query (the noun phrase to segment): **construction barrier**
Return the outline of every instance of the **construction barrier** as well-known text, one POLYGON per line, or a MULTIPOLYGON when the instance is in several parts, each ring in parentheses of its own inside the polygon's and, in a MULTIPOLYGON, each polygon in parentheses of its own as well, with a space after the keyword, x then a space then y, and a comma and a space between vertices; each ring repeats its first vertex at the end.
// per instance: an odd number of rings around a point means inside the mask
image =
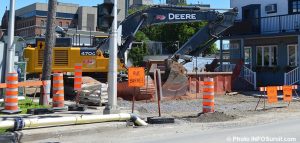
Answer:
POLYGON ((12 73, 8 73, 6 79, 6 94, 4 102, 5 102, 5 106, 3 111, 2 111, 3 113, 14 114, 22 112, 19 110, 18 103, 18 86, 19 88, 18 81, 18 74, 14 72, 12 73))
POLYGON ((203 95, 203 102, 202 100, 203 108, 203 113, 214 112, 214 82, 213 78, 207 78, 204 80, 203 95))
POLYGON ((75 64, 74 71, 74 90, 77 91, 81 91, 82 89, 82 64, 75 64))
MULTIPOLYGON (((0 88, 6 88, 6 95, 4 100, 5 106, 4 110, 1 112, 10 114, 19 113, 20 111, 18 107, 18 88, 21 87, 32 87, 37 86, 35 87, 42 86, 45 88, 46 85, 50 85, 51 84, 51 80, 47 81, 30 81, 18 82, 18 74, 16 73, 8 73, 7 79, 7 83, 0 83, 0 88)), ((49 87, 49 92, 48 92, 44 94, 49 95, 45 97, 49 97, 50 99, 50 89, 49 87)), ((44 98, 45 102, 48 102, 49 100, 48 98, 44 98)))
POLYGON ((53 76, 53 97, 52 101, 53 99, 52 105, 53 109, 59 109, 57 110, 63 109, 65 108, 64 103, 64 86, 63 77, 63 73, 54 73, 53 76))
MULTIPOLYGON (((284 86, 271 86, 263 87, 259 87, 259 91, 262 92, 267 95, 268 103, 277 103, 278 101, 278 96, 277 92, 279 91, 283 91, 283 101, 288 102, 289 102, 288 107, 292 99, 293 90, 298 89, 298 86, 296 85, 286 85, 284 86)), ((262 94, 259 99, 255 108, 255 110, 256 110, 259 104, 262 97, 262 94)), ((265 99, 264 101, 264 110, 265 108, 265 99)))

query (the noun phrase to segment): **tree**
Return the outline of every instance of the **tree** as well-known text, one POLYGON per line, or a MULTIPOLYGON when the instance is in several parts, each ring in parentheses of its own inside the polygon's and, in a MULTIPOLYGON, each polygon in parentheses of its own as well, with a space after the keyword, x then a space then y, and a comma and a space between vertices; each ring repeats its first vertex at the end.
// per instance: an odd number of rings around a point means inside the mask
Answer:
MULTIPOLYGON (((52 62, 52 50, 55 45, 55 25, 57 6, 57 0, 48 0, 48 6, 47 23, 46 28, 45 45, 44 56, 42 74, 42 79, 43 81, 47 81, 51 80, 52 62)), ((49 99, 47 98, 49 97, 44 97, 42 94, 40 97, 40 104, 44 105, 49 103, 45 103, 45 98, 49 99)), ((41 89, 42 93, 45 93, 44 88, 41 89)), ((51 86, 50 84, 49 86, 51 86)))
POLYGON ((141 42, 143 43, 135 47, 132 47, 132 48, 129 53, 128 56, 128 58, 132 60, 134 66, 142 66, 143 62, 143 57, 147 55, 148 55, 148 53, 147 46, 145 42, 149 41, 149 39, 143 32, 139 31, 138 31, 135 37, 135 41, 140 42, 141 42))

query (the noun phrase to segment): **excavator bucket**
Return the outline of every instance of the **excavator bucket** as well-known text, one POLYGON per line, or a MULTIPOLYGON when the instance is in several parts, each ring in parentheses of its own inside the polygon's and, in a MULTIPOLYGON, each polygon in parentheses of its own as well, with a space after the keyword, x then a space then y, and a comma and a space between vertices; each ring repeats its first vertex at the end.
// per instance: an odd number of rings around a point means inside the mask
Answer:
POLYGON ((169 61, 166 66, 167 68, 164 76, 165 81, 162 88, 163 96, 172 98, 173 97, 186 95, 186 92, 188 88, 188 78, 186 75, 186 70, 183 66, 183 65, 177 62, 173 61, 169 61))

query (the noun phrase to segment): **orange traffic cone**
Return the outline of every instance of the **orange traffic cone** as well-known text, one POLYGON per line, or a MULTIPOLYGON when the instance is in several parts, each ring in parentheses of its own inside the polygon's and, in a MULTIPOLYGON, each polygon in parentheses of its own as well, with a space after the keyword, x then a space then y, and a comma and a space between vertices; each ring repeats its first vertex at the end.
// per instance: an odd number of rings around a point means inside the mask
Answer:
POLYGON ((203 108, 203 113, 214 112, 214 82, 213 78, 208 78, 204 80, 203 97, 203 102, 202 100, 203 108))
POLYGON ((56 111, 63 110, 67 110, 68 107, 64 105, 64 86, 63 77, 63 73, 54 73, 53 76, 53 100, 52 104, 53 110, 58 110, 56 111))
POLYGON ((6 90, 5 103, 5 107, 3 111, 1 112, 8 114, 16 114, 21 112, 21 110, 19 110, 18 103, 18 74, 14 72, 12 73, 8 73, 6 79, 7 79, 6 84, 7 85, 6 90))

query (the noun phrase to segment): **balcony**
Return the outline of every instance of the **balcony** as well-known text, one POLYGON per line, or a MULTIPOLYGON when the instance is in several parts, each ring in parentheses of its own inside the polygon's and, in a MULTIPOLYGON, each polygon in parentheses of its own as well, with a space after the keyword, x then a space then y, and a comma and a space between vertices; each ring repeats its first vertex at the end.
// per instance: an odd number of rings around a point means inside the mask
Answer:
POLYGON ((290 15, 283 15, 277 16, 263 17, 255 19, 249 20, 236 21, 234 25, 234 26, 227 30, 228 31, 224 34, 227 36, 249 35, 258 34, 275 34, 284 33, 299 32, 300 26, 300 14, 294 14, 290 15))

